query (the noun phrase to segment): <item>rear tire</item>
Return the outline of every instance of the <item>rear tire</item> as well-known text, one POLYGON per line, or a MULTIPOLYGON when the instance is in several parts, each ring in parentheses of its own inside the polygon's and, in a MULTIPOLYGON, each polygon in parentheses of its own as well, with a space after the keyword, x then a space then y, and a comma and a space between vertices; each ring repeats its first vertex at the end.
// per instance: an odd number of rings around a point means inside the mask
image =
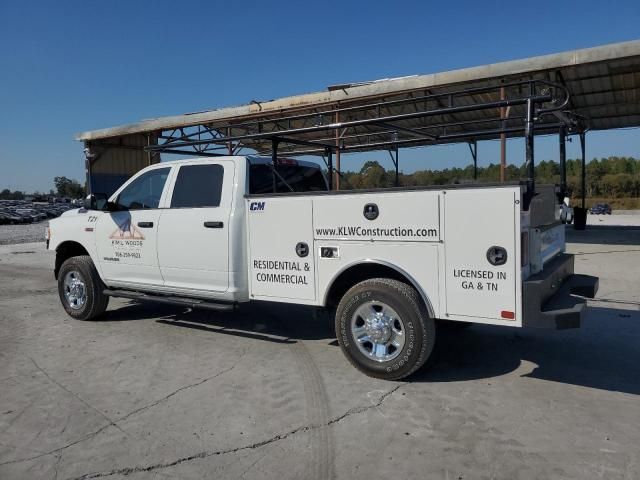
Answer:
POLYGON ((89 256, 85 255, 68 258, 62 265, 58 273, 58 290, 61 302, 65 310, 71 317, 81 320, 92 320, 102 315, 108 306, 109 298, 103 292, 106 287, 100 278, 94 264, 89 256))
POLYGON ((388 380, 397 380, 407 377, 422 367, 429 357, 433 349, 435 341, 435 322, 429 315, 422 300, 414 288, 400 281, 384 278, 375 278, 358 283, 342 297, 336 313, 336 335, 341 348, 350 363, 368 376, 388 380))

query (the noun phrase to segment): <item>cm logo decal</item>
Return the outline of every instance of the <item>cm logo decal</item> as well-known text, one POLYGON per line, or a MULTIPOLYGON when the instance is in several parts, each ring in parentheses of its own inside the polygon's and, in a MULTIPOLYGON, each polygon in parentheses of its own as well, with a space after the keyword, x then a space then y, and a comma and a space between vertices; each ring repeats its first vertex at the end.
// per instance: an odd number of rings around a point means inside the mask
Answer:
POLYGON ((265 202, 251 202, 250 205, 249 209, 252 211, 264 211, 265 207, 265 202))

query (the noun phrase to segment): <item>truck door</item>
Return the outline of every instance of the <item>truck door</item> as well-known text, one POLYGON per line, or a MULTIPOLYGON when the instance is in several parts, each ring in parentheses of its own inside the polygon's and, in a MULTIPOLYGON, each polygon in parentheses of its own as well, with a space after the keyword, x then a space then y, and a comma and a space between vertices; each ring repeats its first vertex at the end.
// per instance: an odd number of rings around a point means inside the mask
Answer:
POLYGON ((519 236, 519 210, 516 204, 519 199, 519 188, 493 188, 449 190, 443 197, 444 204, 445 286, 446 313, 451 318, 465 319, 480 322, 517 324, 520 317, 516 299, 518 282, 519 256, 515 237, 519 236))
POLYGON ((204 162, 180 166, 175 177, 174 186, 168 202, 169 208, 164 209, 161 216, 158 234, 158 259, 165 286, 179 288, 223 292, 227 290, 229 285, 229 228, 234 172, 234 163, 230 161, 222 161, 214 163, 204 162))
POLYGON ((150 170, 133 179, 118 195, 115 201, 119 210, 99 215, 94 232, 99 262, 104 279, 108 281, 153 285, 161 285, 163 282, 158 265, 156 235, 161 211, 159 207, 171 168, 165 167, 150 170))
POLYGON ((249 264, 250 292, 253 299, 289 301, 309 303, 315 301, 315 271, 313 229, 313 216, 312 199, 308 197, 287 197, 278 198, 253 197, 248 199, 249 243, 249 264))

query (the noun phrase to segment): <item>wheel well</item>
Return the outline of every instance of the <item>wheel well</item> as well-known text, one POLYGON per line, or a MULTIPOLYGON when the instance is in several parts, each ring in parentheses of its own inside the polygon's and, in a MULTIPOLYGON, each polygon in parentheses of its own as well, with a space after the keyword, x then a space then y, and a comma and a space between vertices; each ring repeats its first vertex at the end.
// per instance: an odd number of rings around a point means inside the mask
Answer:
POLYGON ((57 280, 59 270, 64 262, 68 259, 72 257, 85 255, 89 255, 87 251, 80 243, 72 241, 66 241, 59 245, 56 250, 56 256, 54 274, 57 280))
POLYGON ((325 304, 328 308, 337 306, 344 294, 357 283, 373 278, 388 278, 397 280, 412 286, 418 290, 418 293, 425 303, 425 305, 431 314, 431 307, 421 291, 417 287, 411 279, 401 272, 387 265, 371 262, 354 265, 346 269, 335 278, 328 291, 325 304))

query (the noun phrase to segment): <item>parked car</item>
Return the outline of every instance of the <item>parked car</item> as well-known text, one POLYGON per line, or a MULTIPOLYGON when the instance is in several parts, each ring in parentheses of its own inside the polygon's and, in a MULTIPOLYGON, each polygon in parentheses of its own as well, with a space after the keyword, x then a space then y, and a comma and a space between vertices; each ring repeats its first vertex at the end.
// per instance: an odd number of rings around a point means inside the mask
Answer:
POLYGON ((573 207, 569 206, 564 203, 562 203, 559 208, 560 212, 560 219, 563 224, 572 224, 574 219, 574 212, 573 207))
POLYGON ((32 222, 38 222, 46 219, 48 217, 44 214, 40 213, 33 209, 29 208, 20 208, 22 209, 17 209, 15 210, 18 214, 30 217, 32 222))
POLYGON ((36 202, 24 200, 0 200, 0 224, 15 224, 39 222, 54 218, 59 216, 70 209, 78 208, 78 206, 70 203, 52 203, 36 202))
POLYGON ((0 211, 0 224, 14 224, 25 223, 25 219, 17 214, 8 211, 0 211))
POLYGON ((51 207, 47 207, 37 206, 36 211, 42 214, 46 215, 47 218, 53 218, 58 217, 60 213, 58 211, 51 207))
POLYGON ((609 216, 612 212, 611 206, 605 203, 597 203, 599 204, 594 204, 589 211, 592 214, 600 215, 601 214, 609 214, 609 216))
POLYGON ((3 212, 9 215, 13 218, 13 223, 33 223, 33 217, 23 212, 20 212, 15 209, 11 208, 3 212))

